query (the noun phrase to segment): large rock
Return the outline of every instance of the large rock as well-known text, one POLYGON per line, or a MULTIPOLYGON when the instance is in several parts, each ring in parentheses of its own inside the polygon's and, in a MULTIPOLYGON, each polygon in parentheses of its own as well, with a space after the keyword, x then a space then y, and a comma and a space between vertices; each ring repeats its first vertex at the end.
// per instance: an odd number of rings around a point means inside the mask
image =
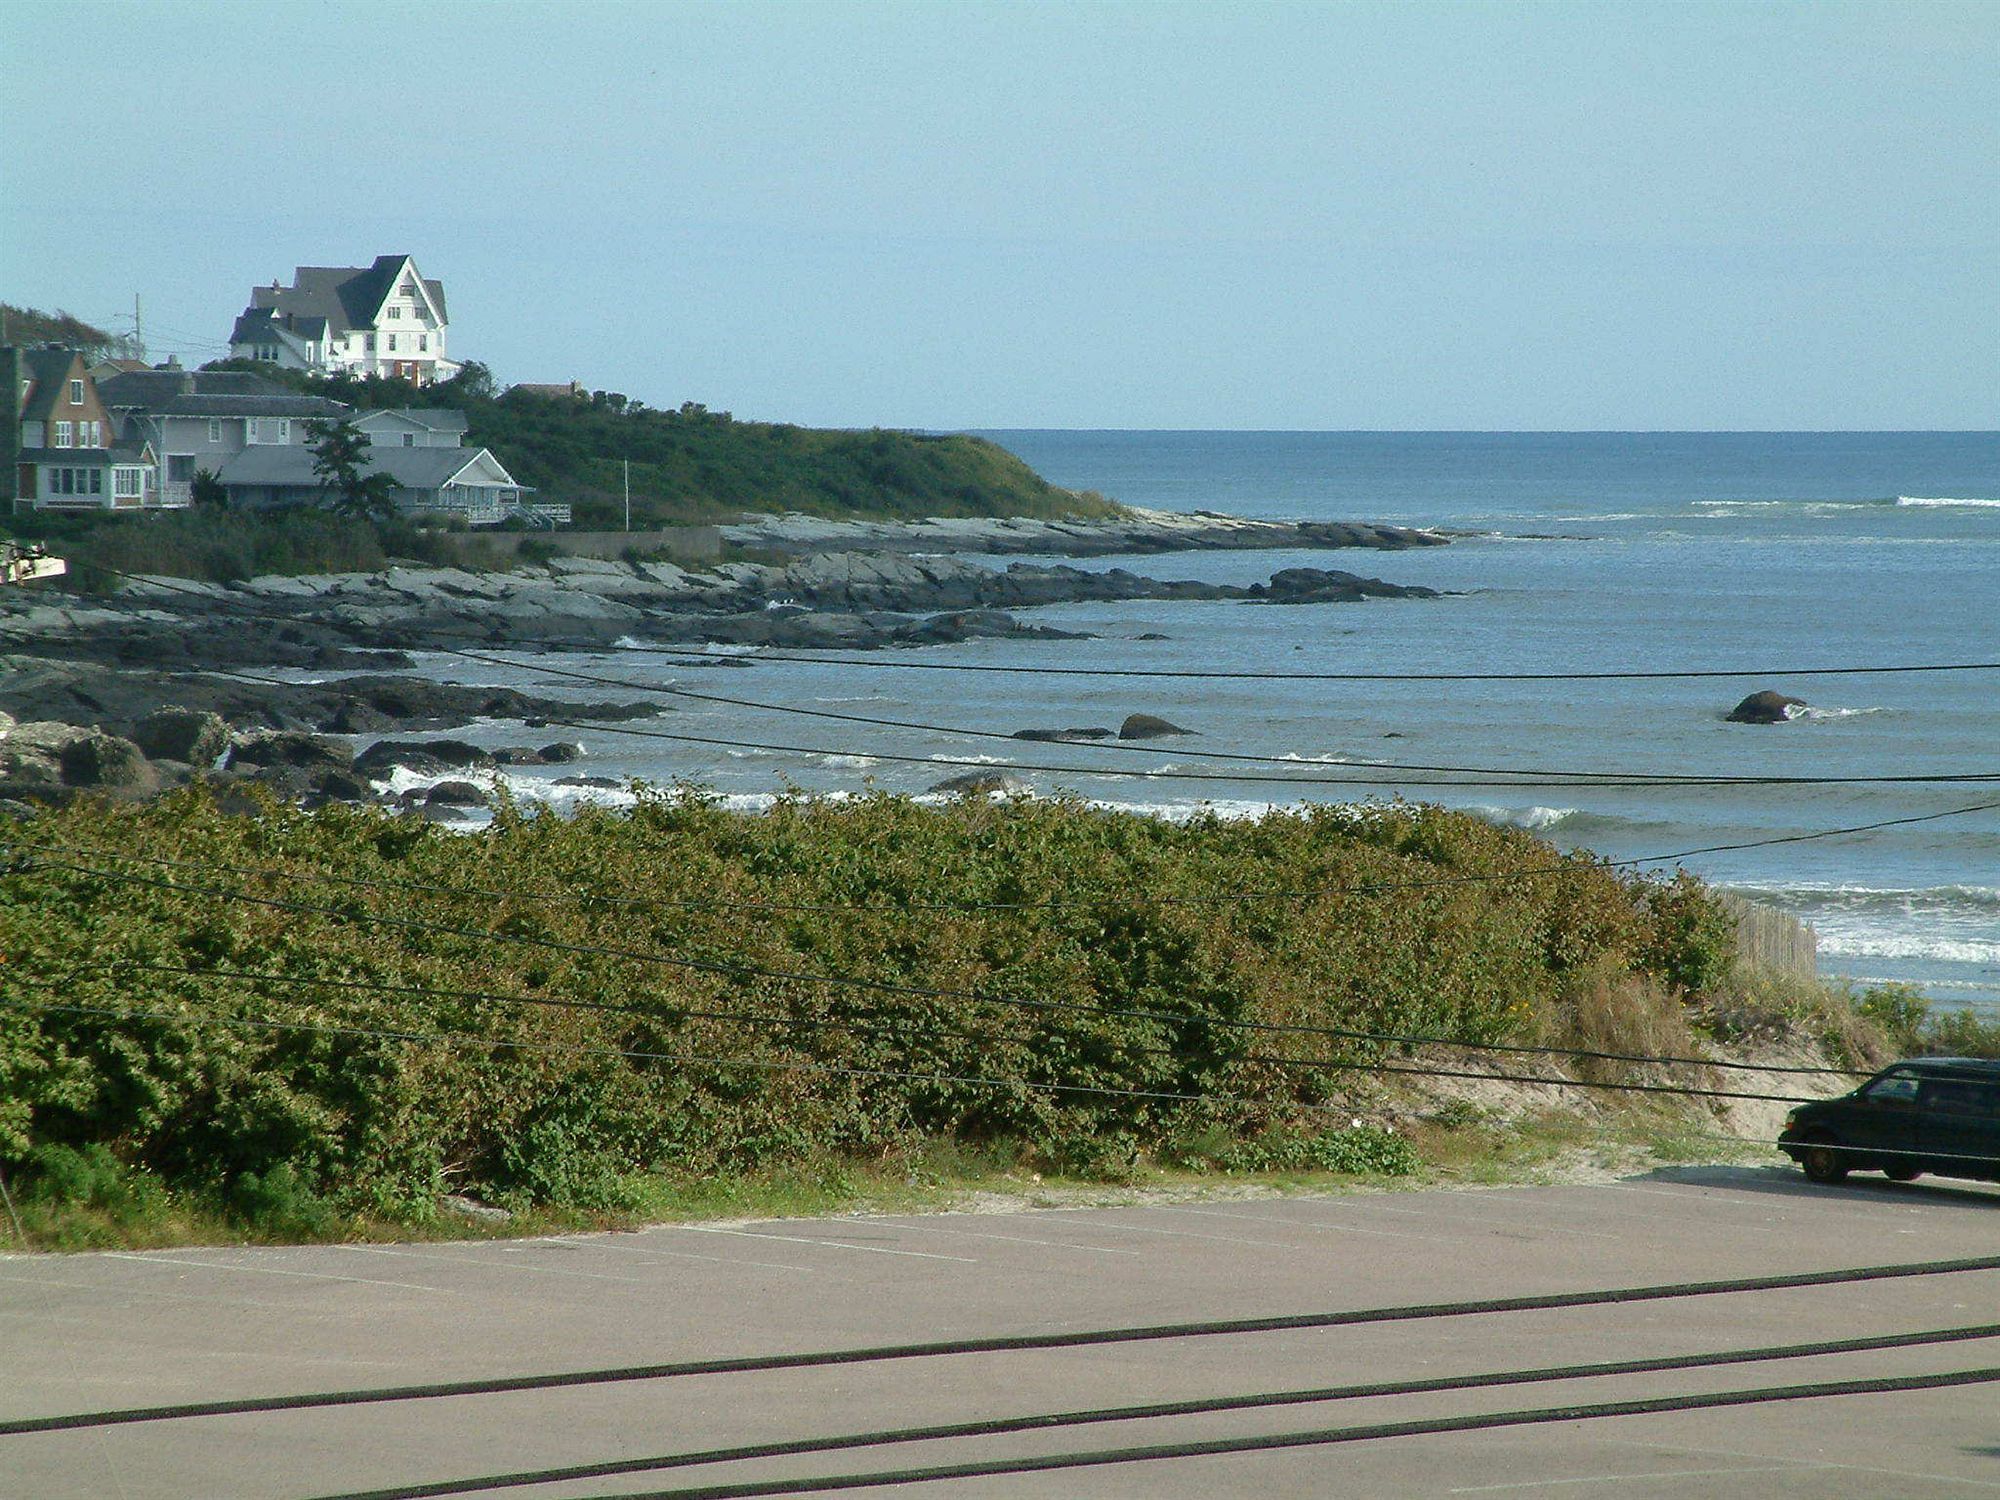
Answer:
POLYGON ((473 783, 461 780, 446 780, 433 785, 424 795, 424 803, 428 806, 459 807, 486 807, 489 803, 488 794, 473 783))
POLYGON ((139 746, 130 740, 96 731, 90 731, 64 745, 60 753, 61 777, 67 786, 127 794, 145 795, 158 789, 158 778, 139 746))
POLYGON ((956 796, 976 796, 996 793, 1012 795, 1030 790, 1029 783, 1019 777, 1004 772, 980 770, 966 773, 941 780, 930 787, 929 793, 956 796))
POLYGON ((1095 741, 1115 737, 1115 731, 1102 727, 1080 727, 1060 729, 1026 729, 1013 732, 1011 738, 1029 741, 1070 743, 1095 741))
POLYGON ((269 768, 286 767, 309 771, 325 768, 347 770, 353 766, 353 753, 344 745, 317 735, 291 731, 275 731, 247 736, 238 741, 228 760, 228 768, 250 767, 269 768))
POLYGON ((1128 716, 1123 722, 1118 733, 1119 740, 1139 740, 1173 736, 1186 736, 1196 733, 1150 714, 1136 713, 1128 716))
POLYGON ((1803 708, 1807 706, 1802 700, 1784 695, 1772 690, 1764 690, 1745 697, 1725 718, 1730 722, 1757 724, 1777 724, 1787 722, 1792 716, 1789 711, 1793 707, 1803 708))
POLYGON ((227 723, 217 713, 178 707, 166 707, 144 717, 134 727, 131 737, 149 759, 178 761, 197 766, 211 766, 229 748, 230 732, 227 723))
POLYGON ((0 784, 18 787, 58 786, 63 783, 62 754, 68 745, 94 732, 64 723, 31 721, 14 725, 0 741, 0 784))
POLYGON ((497 761, 489 751, 454 738, 428 741, 380 740, 371 745, 352 761, 354 769, 364 775, 379 777, 395 766, 401 766, 418 774, 435 775, 447 770, 491 766, 497 761))

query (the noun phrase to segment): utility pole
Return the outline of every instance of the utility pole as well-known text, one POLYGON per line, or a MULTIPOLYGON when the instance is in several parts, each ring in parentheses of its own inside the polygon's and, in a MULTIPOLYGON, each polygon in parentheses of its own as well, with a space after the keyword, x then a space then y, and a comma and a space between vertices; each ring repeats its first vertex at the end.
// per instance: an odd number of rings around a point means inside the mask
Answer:
POLYGON ((143 330, 143 318, 140 295, 135 290, 134 299, 134 357, 142 361, 146 360, 146 351, 143 330))
POLYGON ((629 458, 623 461, 624 479, 624 531, 629 534, 631 530, 630 481, 630 471, 629 458))

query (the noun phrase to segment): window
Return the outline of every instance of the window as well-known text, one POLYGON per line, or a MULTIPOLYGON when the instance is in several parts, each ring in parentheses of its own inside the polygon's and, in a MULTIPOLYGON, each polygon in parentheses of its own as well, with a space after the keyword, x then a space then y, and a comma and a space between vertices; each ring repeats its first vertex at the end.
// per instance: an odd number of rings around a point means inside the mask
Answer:
MULTIPOLYGON (((140 498, 143 493, 143 470, 136 467, 119 467, 114 469, 114 496, 120 498, 140 498)), ((94 478, 100 477, 94 474, 94 478)))
POLYGON ((194 471, 194 455, 168 455, 168 481, 175 483, 192 483, 194 471))
POLYGON ((428 340, 427 335, 418 335, 418 347, 420 352, 428 352, 428 340))
POLYGON ((88 424, 89 433, 87 446, 94 448, 103 446, 102 439, 102 425, 100 421, 94 420, 88 424))
POLYGON ((387 336, 387 347, 390 352, 395 352, 397 348, 397 335, 392 333, 387 336))
POLYGON ((79 379, 73 379, 68 382, 69 390, 69 405, 82 405, 84 400, 84 382, 79 379))
POLYGON ((217 443, 222 441, 222 423, 220 419, 210 418, 207 423, 207 441, 211 443, 217 443))
POLYGON ((386 309, 386 316, 392 319, 400 319, 403 315, 403 309, 398 306, 391 306, 386 309))
POLYGON ((275 424, 276 430, 276 441, 280 443, 289 443, 291 439, 291 423, 289 419, 278 419, 275 424))
POLYGON ((1901 1107, 1909 1107, 1914 1105, 1919 1089, 1919 1080, 1914 1074, 1891 1074, 1879 1080, 1867 1089, 1866 1097, 1873 1103, 1901 1107))
POLYGON ((54 425, 54 435, 50 445, 55 448, 65 449, 73 447, 73 424, 69 421, 56 421, 54 425))
POLYGON ((89 492, 94 495, 101 495, 103 491, 103 471, 99 469, 88 470, 88 484, 89 492))
POLYGON ((402 446, 407 447, 411 447, 415 446, 415 435, 411 433, 404 433, 402 436, 402 446))

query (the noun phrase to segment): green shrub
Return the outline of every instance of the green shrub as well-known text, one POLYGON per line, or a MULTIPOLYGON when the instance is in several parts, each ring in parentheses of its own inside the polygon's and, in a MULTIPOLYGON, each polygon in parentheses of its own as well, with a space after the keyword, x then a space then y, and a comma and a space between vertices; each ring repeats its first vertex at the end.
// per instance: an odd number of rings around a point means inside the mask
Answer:
MULTIPOLYGON (((80 802, 38 814, 35 842, 76 847, 89 863, 145 855, 280 872, 191 882, 285 896, 327 913, 285 911, 33 865, 0 876, 0 1161, 38 1160, 37 1150, 104 1151, 259 1223, 315 1223, 321 1211, 424 1218, 447 1185, 497 1202, 617 1208, 638 1173, 688 1178, 907 1153, 913 1140, 1005 1149, 1071 1174, 1116 1179, 1149 1154, 1286 1170, 1401 1171, 1409 1158, 1393 1135, 1262 1128, 1349 1104, 1384 1047, 1335 1037, 1249 1030, 1235 1023, 1435 1034, 1477 1041, 1532 1037, 1594 993, 1658 992, 1643 963, 1679 942, 1653 885, 1462 815, 1404 804, 1304 809, 1245 823, 1199 818, 1182 826, 1058 800, 928 807, 885 795, 838 803, 795 797, 745 818, 694 792, 647 793, 629 815, 590 811, 569 819, 505 808, 488 829, 456 836, 371 808, 228 816, 198 787, 139 806, 80 802), (173 968, 279 975, 292 982, 228 982, 173 968), (1277 901, 1200 901, 1216 892, 1303 892, 1277 901), (1554 865, 1563 873, 1467 882, 1459 877, 1554 865), (372 915, 435 925, 434 932, 383 927, 372 915), (428 993, 317 985, 318 980, 407 987, 428 993), (852 976, 884 987, 816 982, 813 975, 852 976)), ((51 1182, 85 1170, 62 1157, 51 1182)))

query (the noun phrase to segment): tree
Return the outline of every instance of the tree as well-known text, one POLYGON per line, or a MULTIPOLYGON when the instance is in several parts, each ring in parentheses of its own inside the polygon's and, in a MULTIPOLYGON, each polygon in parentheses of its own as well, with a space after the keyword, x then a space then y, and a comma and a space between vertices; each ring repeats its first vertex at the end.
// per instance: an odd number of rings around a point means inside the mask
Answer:
POLYGON ((206 468, 195 469, 192 479, 191 492, 192 503, 199 508, 220 508, 226 505, 229 498, 216 470, 206 468))
POLYGON ((311 423, 307 446, 314 456, 313 472, 320 478, 322 501, 337 513, 375 521, 391 519, 396 511, 396 483, 389 474, 373 469, 368 439, 349 421, 311 423))
POLYGON ((481 401, 495 399, 497 388, 489 367, 480 361, 465 361, 457 374, 437 387, 436 394, 481 401))

